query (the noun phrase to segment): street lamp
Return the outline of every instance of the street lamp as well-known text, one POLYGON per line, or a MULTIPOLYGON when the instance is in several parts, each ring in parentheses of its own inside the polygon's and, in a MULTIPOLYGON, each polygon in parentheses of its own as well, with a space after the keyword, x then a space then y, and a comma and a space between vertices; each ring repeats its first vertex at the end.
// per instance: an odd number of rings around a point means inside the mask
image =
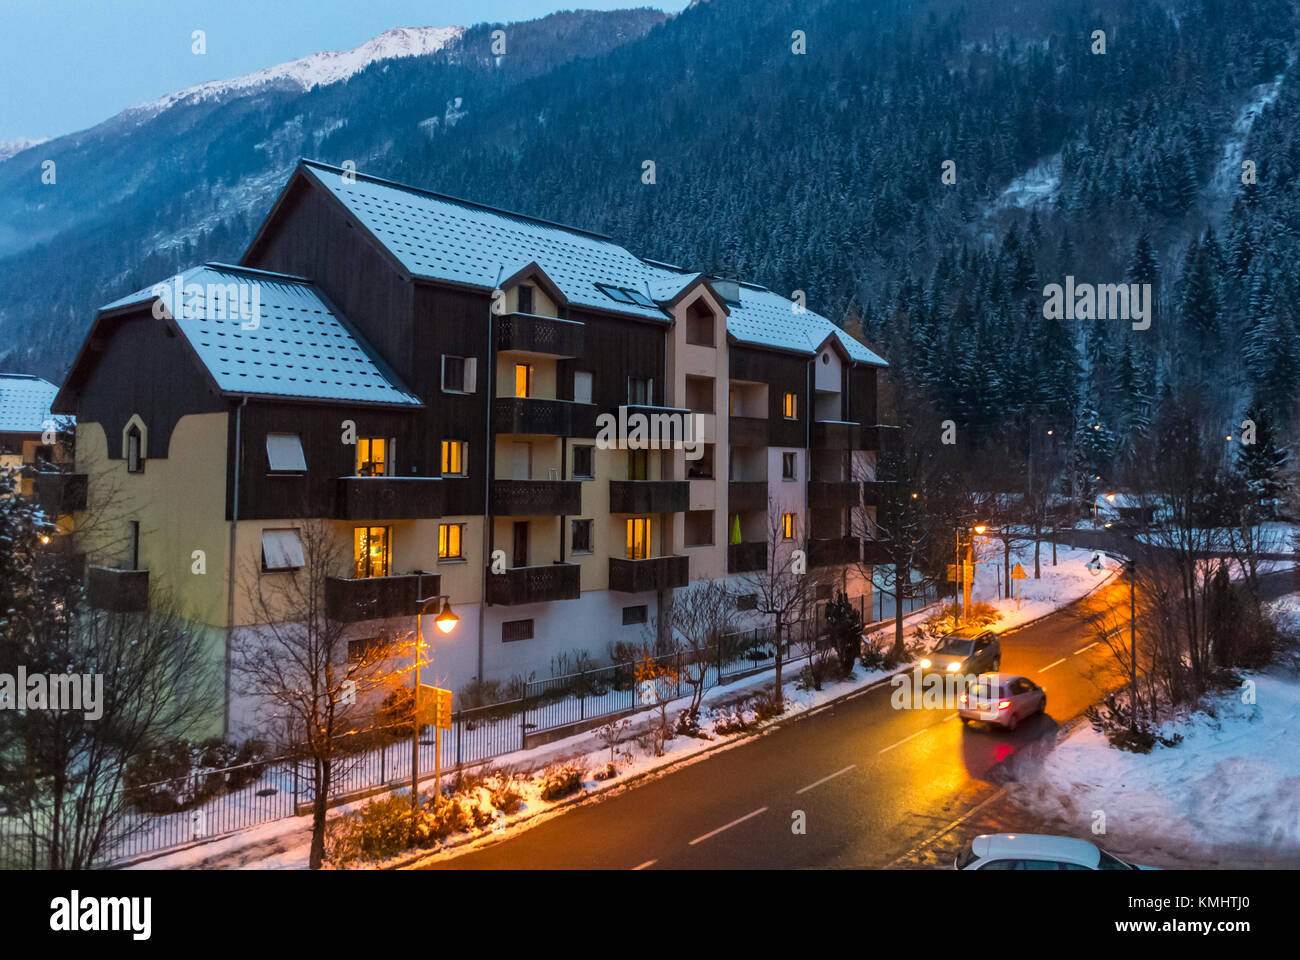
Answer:
MULTIPOLYGON (((425 607, 430 602, 443 601, 443 608, 434 619, 435 625, 444 634, 450 634, 457 626, 459 618, 451 609, 449 595, 423 596, 423 571, 417 571, 417 626, 413 664, 413 712, 411 797, 412 811, 418 807, 418 774, 420 719, 419 703, 420 697, 420 652, 423 645, 422 620, 425 607)), ((435 750, 440 749, 440 744, 435 742, 435 750)), ((435 765, 440 760, 440 756, 435 756, 435 765)))

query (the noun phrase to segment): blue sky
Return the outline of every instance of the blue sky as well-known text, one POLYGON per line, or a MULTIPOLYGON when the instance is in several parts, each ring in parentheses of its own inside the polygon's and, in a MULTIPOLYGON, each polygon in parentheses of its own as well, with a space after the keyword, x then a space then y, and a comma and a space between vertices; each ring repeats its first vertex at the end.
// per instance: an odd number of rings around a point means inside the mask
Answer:
POLYGON ((581 0, 572 4, 559 4, 554 0, 159 0, 0 0, 0 139, 61 135, 89 127, 130 106, 203 81, 233 77, 322 50, 349 49, 392 27, 464 25, 534 19, 557 9, 612 9, 641 6, 677 11, 687 6, 686 0, 581 0), (190 36, 198 28, 207 34, 207 55, 193 56, 190 36))

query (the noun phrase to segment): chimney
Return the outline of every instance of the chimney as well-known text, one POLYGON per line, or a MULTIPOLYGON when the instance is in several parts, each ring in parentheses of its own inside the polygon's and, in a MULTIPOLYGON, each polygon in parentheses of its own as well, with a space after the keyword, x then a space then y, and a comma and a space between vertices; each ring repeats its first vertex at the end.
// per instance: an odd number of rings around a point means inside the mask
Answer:
POLYGON ((727 303, 740 304, 740 287, 737 279, 710 278, 710 284, 714 289, 727 303))

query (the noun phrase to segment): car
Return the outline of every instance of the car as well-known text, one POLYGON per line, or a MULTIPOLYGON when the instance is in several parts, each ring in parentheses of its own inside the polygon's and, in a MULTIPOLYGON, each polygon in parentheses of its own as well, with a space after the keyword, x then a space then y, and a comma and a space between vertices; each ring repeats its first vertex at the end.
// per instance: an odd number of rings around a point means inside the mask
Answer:
POLYGON ((954 867, 958 870, 1149 870, 1154 868, 1129 863, 1087 841, 1075 838, 1032 834, 983 834, 975 837, 955 858, 954 867))
POLYGON ((931 653, 922 659, 919 665, 925 671, 966 674, 977 674, 1000 670, 1000 645, 996 633, 985 628, 965 628, 954 631, 941 639, 931 653))
POLYGON ((988 673, 980 675, 969 689, 958 696, 958 714, 963 724, 976 720, 992 723, 1014 730, 1021 719, 1045 712, 1047 699, 1045 690, 1026 677, 988 673))

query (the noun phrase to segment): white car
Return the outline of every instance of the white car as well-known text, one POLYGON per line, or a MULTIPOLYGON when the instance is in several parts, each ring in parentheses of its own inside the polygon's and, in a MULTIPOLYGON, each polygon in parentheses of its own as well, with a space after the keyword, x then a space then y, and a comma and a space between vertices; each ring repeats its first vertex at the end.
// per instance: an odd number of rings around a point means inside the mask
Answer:
POLYGON ((1021 834, 977 835, 956 857, 954 865, 957 870, 1133 870, 1156 869, 1128 863, 1089 842, 1080 839, 1047 835, 1021 834))
POLYGON ((958 697, 958 714, 963 724, 976 720, 997 724, 1013 731, 1021 719, 1045 712, 1046 692, 1031 680, 1025 677, 987 673, 980 675, 970 689, 958 697))

